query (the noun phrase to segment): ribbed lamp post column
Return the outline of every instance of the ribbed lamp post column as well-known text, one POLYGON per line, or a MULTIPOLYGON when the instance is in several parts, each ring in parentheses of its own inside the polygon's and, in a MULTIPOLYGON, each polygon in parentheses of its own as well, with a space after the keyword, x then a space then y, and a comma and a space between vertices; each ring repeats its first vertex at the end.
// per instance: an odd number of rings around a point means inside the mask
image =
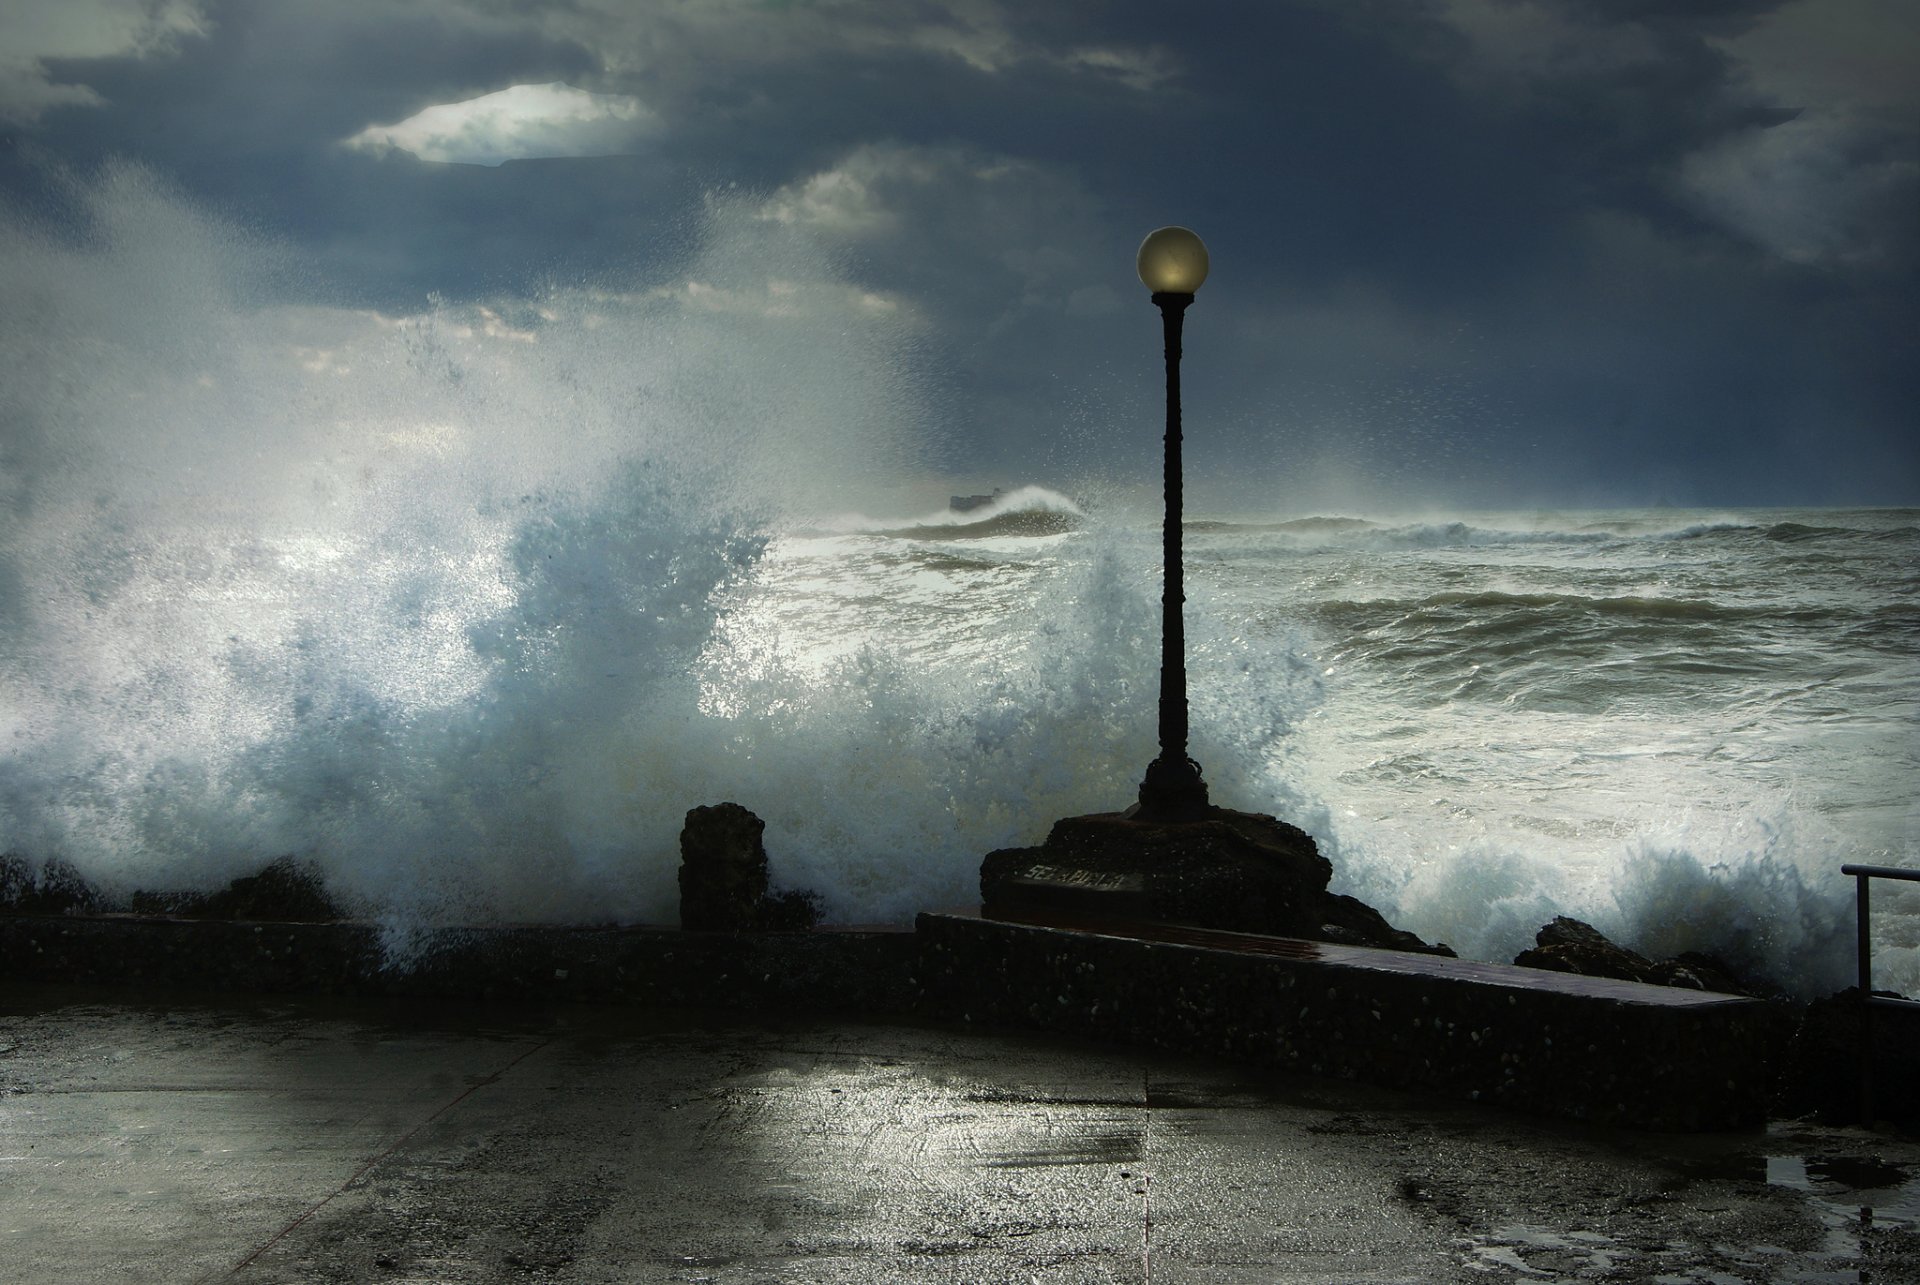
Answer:
POLYGON ((1199 764, 1187 755, 1188 728, 1183 619, 1181 412, 1179 374, 1183 317, 1208 273, 1208 255, 1202 239, 1185 227, 1169 226, 1154 231, 1143 241, 1137 256, 1138 275, 1162 313, 1166 364, 1165 497, 1161 683, 1158 718, 1159 755, 1148 767, 1140 787, 1140 819, 1171 821, 1196 819, 1209 813, 1207 790, 1199 764))

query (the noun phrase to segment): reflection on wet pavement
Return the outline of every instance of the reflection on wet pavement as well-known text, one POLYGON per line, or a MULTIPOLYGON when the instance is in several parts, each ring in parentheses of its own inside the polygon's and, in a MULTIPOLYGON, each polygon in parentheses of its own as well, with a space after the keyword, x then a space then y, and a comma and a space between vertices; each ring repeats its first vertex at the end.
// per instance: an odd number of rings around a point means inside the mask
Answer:
POLYGON ((0 1262, 7 1281, 259 1280, 263 1281, 1084 1282, 1814 1281, 1915 1279, 1918 1147, 1863 1133, 1782 1126, 1765 1134, 1680 1138, 1573 1128, 1337 1083, 1048 1037, 799 1019, 765 1022, 615 1010, 520 1013, 336 1002, 132 1005, 42 988, 0 998, 0 1262))

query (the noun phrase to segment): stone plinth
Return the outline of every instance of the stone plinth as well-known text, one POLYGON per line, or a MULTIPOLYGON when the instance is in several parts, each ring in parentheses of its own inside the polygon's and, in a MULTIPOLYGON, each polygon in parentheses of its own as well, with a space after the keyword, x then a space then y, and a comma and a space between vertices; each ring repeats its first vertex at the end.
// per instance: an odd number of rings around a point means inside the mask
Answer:
POLYGON ((1266 815, 1215 809, 1211 815, 1194 821, 1143 821, 1127 813, 1096 814, 1059 820, 1041 847, 997 850, 984 858, 981 876, 982 901, 988 914, 1048 911, 1177 922, 1250 932, 1301 933, 1316 927, 1332 867, 1306 832, 1266 815))
POLYGON ((1214 808, 1198 820, 1149 822, 1130 812, 1079 816, 1057 821, 1041 847, 997 850, 985 858, 980 875, 984 914, 1010 919, 1054 918, 1119 922, 1162 922, 1447 955, 1453 952, 1393 927, 1378 912, 1353 898, 1327 891, 1333 868, 1307 832, 1267 815, 1214 808))

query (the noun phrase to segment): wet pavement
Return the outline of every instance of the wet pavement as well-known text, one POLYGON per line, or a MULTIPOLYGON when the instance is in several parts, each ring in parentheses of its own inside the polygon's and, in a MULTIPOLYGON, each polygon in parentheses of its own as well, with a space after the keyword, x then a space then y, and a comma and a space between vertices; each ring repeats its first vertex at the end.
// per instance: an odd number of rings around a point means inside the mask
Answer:
POLYGON ((1584 1128, 1245 1066, 1036 1035, 798 1018, 775 1020, 640 1010, 488 1011, 385 1001, 124 999, 65 988, 11 985, 0 991, 0 1280, 23 1283, 116 1281, 483 1282, 1454 1282, 1459 1281, 1920 1282, 1920 1145, 1885 1136, 1789 1123, 1732 1135, 1653 1135, 1584 1128))

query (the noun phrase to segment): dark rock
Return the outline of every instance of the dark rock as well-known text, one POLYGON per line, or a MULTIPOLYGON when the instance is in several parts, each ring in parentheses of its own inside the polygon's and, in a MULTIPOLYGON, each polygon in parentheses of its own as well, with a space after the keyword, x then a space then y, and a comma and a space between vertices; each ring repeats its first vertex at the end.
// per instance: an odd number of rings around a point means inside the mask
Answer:
POLYGON ((0 910, 17 913, 21 903, 33 890, 36 880, 25 859, 14 853, 0 854, 0 910))
POLYGON ((1309 834, 1271 816, 1216 808, 1194 821, 1144 820, 1134 811, 1067 818, 1056 822, 1041 847, 1004 849, 987 854, 981 868, 981 890, 986 913, 1001 916, 1043 915, 1115 920, 1141 920, 1449 954, 1393 927, 1363 902, 1326 892, 1333 869, 1309 834))
POLYGON ((1617 945, 1589 924, 1563 916, 1554 919, 1536 934, 1536 947, 1522 952, 1512 961, 1517 965, 1586 976, 1643 982, 1652 982, 1655 970, 1653 962, 1638 954, 1617 945))
POLYGON ((31 915, 87 914, 98 910, 102 904, 101 894, 74 867, 57 858, 47 861, 36 871, 18 854, 0 855, 0 907, 16 914, 31 915))
POLYGON ((680 838, 682 861, 678 876, 681 893, 681 925, 687 929, 713 931, 747 931, 757 926, 759 907, 768 890, 767 859, 763 843, 764 822, 745 807, 730 801, 711 806, 696 807, 688 811, 680 838))
POLYGON ((1316 937, 1324 941, 1454 957, 1457 953, 1444 944, 1429 944, 1411 932, 1394 928, 1375 908, 1353 897, 1336 894, 1324 894, 1320 915, 1322 922, 1316 937))
POLYGON ((763 896, 756 908, 756 926, 760 931, 777 932, 807 931, 816 926, 821 917, 821 902, 818 895, 806 890, 785 890, 763 896))
POLYGON ((1671 960, 1654 961, 1616 944, 1585 922, 1561 916, 1544 926, 1536 936, 1537 947, 1521 952, 1512 962, 1521 966, 1771 1000, 1783 1000, 1787 997, 1776 987, 1742 975, 1724 961, 1701 952, 1685 952, 1671 960))
POLYGON ((1536 933, 1536 945, 1542 948, 1567 946, 1592 948, 1602 950, 1617 949, 1614 943, 1590 924, 1565 916, 1557 916, 1536 933))
POLYGON ((1716 957, 1699 952, 1684 952, 1673 959, 1653 963, 1648 979, 1658 984, 1732 995, 1744 995, 1756 998, 1778 998, 1777 994, 1769 988, 1759 986, 1735 973, 1731 967, 1716 957))
POLYGON ((99 891, 72 866, 57 858, 46 861, 40 872, 37 894, 41 903, 41 914, 86 914, 102 909, 103 899, 99 891))
POLYGON ((289 855, 271 862, 257 874, 234 879, 225 890, 212 893, 188 891, 161 892, 139 891, 133 894, 132 909, 135 913, 181 918, 283 922, 337 922, 345 916, 326 892, 318 869, 289 855))
POLYGON ((326 922, 341 919, 340 911, 325 891, 323 881, 317 869, 289 855, 273 861, 257 875, 235 879, 225 891, 212 899, 222 912, 219 917, 241 920, 292 922, 326 922))
POLYGON ((769 891, 768 861, 763 842, 764 822, 748 809, 734 802, 690 809, 681 836, 682 863, 679 872, 682 928, 709 931, 804 931, 813 927, 821 917, 820 897, 806 890, 769 891))

